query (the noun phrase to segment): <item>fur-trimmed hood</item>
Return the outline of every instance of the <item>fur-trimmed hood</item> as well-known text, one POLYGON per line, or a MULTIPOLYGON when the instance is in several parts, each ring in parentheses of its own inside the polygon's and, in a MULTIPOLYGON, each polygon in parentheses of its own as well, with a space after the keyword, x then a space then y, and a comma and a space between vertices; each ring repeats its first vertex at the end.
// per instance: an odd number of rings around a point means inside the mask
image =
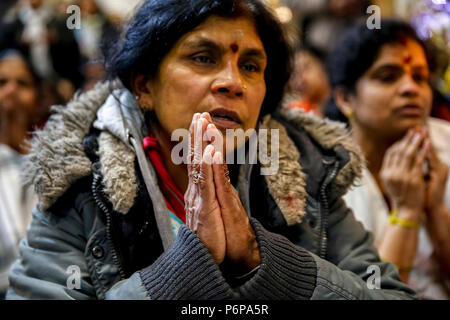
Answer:
MULTIPOLYGON (((31 147, 24 169, 26 183, 33 184, 39 199, 39 209, 45 212, 62 196, 75 181, 92 173, 91 162, 84 152, 82 140, 89 132, 93 124, 103 130, 99 138, 99 155, 105 191, 116 211, 126 214, 132 208, 137 193, 136 184, 136 174, 134 170, 135 154, 127 139, 126 131, 120 129, 120 111, 114 101, 119 105, 121 100, 111 96, 113 90, 129 99, 131 93, 124 89, 119 81, 100 83, 92 90, 76 96, 67 106, 56 106, 52 108, 52 115, 43 130, 36 132, 31 142, 31 147), (115 126, 109 126, 105 118, 118 117, 115 126)), ((289 226, 300 221, 305 213, 305 203, 307 194, 305 190, 306 180, 299 161, 301 155, 281 123, 270 116, 265 116, 259 128, 279 129, 279 171, 272 175, 267 175, 266 179, 270 192, 280 208, 289 226)), ((295 126, 303 128, 315 141, 325 149, 334 149, 341 145, 349 152, 350 160, 339 172, 331 187, 331 191, 343 195, 361 173, 363 161, 361 153, 351 140, 344 126, 335 122, 320 119, 311 114, 293 110, 285 110, 280 113, 282 117, 295 126)), ((134 102, 135 113, 142 119, 142 113, 134 102)))

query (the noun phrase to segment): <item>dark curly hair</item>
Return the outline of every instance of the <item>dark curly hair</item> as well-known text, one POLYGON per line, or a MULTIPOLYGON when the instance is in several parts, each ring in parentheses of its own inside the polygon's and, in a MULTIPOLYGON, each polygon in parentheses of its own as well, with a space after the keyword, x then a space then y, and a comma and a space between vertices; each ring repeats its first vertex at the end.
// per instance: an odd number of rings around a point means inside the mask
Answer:
POLYGON ((152 76, 157 74, 160 63, 179 38, 203 22, 210 16, 231 17, 244 16, 252 18, 255 22, 256 27, 267 54, 268 63, 265 73, 265 78, 267 89, 260 116, 273 112, 279 104, 283 95, 285 85, 290 77, 292 62, 292 51, 288 44, 280 24, 270 10, 259 0, 148 0, 143 3, 129 23, 121 40, 113 52, 107 58, 107 69, 109 78, 119 77, 124 85, 129 89, 132 76, 137 72, 152 76))

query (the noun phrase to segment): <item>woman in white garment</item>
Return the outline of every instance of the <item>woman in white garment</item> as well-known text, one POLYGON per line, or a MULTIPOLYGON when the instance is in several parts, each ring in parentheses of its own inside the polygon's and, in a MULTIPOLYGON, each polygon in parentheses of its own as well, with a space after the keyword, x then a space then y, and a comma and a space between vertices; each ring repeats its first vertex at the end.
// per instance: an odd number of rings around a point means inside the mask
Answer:
POLYGON ((397 21, 382 21, 382 29, 368 30, 365 25, 355 26, 343 36, 330 57, 329 66, 334 100, 337 107, 328 106, 326 114, 329 118, 339 119, 343 114, 351 129, 353 138, 360 146, 367 159, 367 165, 359 186, 354 188, 345 196, 345 200, 365 227, 372 232, 381 258, 397 265, 402 279, 414 288, 423 298, 440 299, 450 299, 449 289, 450 265, 450 188, 448 176, 448 166, 450 162, 450 124, 440 120, 429 118, 432 101, 432 93, 429 81, 429 59, 424 45, 409 25, 397 21))
POLYGON ((37 200, 31 188, 23 188, 20 176, 20 164, 22 160, 21 153, 25 153, 24 143, 38 98, 37 81, 25 57, 16 50, 1 50, 0 55, 0 299, 5 295, 8 284, 8 273, 9 267, 18 254, 18 242, 25 235, 26 227, 31 219, 31 210, 37 200))

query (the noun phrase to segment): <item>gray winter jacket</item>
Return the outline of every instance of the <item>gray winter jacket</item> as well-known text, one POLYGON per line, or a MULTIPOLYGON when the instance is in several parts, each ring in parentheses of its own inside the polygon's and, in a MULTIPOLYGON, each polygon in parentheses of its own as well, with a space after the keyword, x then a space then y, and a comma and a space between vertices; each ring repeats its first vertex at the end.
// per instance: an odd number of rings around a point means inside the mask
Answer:
POLYGON ((8 299, 333 299, 410 299, 416 297, 414 292, 400 281, 397 269, 391 264, 381 261, 372 242, 372 237, 354 217, 341 198, 360 173, 363 160, 342 126, 298 111, 288 111, 264 118, 259 128, 279 129, 279 170, 273 175, 262 175, 258 173, 264 165, 241 165, 238 187, 240 198, 250 218, 260 250, 261 264, 245 281, 234 283, 221 266, 217 266, 205 246, 185 225, 174 239, 164 201, 158 186, 156 173, 143 152, 140 142, 146 131, 142 115, 132 95, 117 82, 100 84, 93 90, 78 96, 66 107, 58 106, 46 126, 33 140, 25 174, 29 182, 33 183, 40 200, 26 237, 20 244, 20 256, 11 269, 8 299), (89 150, 89 143, 97 146, 89 150))

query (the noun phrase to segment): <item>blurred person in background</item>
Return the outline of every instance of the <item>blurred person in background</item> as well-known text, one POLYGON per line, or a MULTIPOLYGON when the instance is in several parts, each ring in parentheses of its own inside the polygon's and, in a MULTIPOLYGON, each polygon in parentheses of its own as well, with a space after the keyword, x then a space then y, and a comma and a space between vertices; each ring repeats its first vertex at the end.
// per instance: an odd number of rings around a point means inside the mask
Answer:
POLYGON ((367 17, 366 13, 367 7, 373 2, 369 0, 282 0, 282 2, 293 9, 298 17, 298 26, 300 30, 300 42, 306 46, 315 48, 326 54, 330 52, 339 36, 345 28, 360 20, 365 20, 367 17))
POLYGON ((109 20, 97 4, 96 0, 80 0, 79 4, 81 11, 81 22, 82 28, 75 30, 75 35, 84 60, 82 71, 86 80, 83 86, 83 90, 86 91, 93 88, 96 83, 105 77, 104 63, 103 58, 106 45, 115 42, 118 37, 118 32, 113 24, 109 20))
POLYGON ((31 188, 23 187, 20 176, 22 156, 26 151, 25 140, 35 118, 39 96, 38 87, 38 79, 24 56, 18 51, 12 49, 0 51, 0 299, 4 297, 8 286, 8 273, 9 267, 18 254, 18 246, 19 242, 26 232, 26 228, 30 220, 32 207, 36 204, 37 200, 31 188))
POLYGON ((81 87, 84 81, 82 73, 82 61, 79 47, 73 31, 65 26, 68 15, 65 11, 70 2, 64 1, 57 3, 55 7, 43 0, 28 0, 17 2, 6 15, 0 26, 0 47, 18 47, 29 56, 33 68, 49 89, 47 91, 63 102, 68 102, 72 97, 75 91, 81 87))
POLYGON ((323 54, 317 50, 310 48, 302 48, 295 53, 295 64, 293 72, 287 88, 288 92, 285 101, 285 106, 289 109, 301 109, 307 112, 311 111, 320 117, 323 117, 323 108, 329 97, 330 93, 329 80, 323 60, 323 54))
POLYGON ((47 26, 53 14, 51 7, 45 4, 45 0, 28 0, 28 5, 23 6, 19 13, 19 18, 23 25, 23 29, 21 35, 22 42, 30 48, 30 56, 33 66, 40 77, 47 79, 54 79, 55 75, 49 50, 49 42, 47 30, 47 26))
POLYGON ((450 1, 423 0, 411 2, 407 11, 403 15, 408 19, 420 38, 428 45, 433 57, 433 71, 430 78, 434 96, 431 116, 437 118, 450 121, 450 1))
POLYGON ((47 25, 47 30, 50 54, 53 67, 57 75, 56 88, 59 93, 63 97, 65 102, 69 102, 76 90, 82 88, 84 81, 84 77, 82 73, 83 62, 81 52, 75 37, 74 30, 68 28, 67 25, 68 14, 66 9, 75 1, 69 0, 59 0, 55 5, 53 14, 47 25))
POLYGON ((373 232, 381 258, 397 265, 402 278, 424 298, 435 299, 449 299, 450 271, 450 186, 448 176, 450 161, 450 126, 447 122, 429 117, 432 104, 432 90, 430 86, 430 61, 424 44, 409 25, 400 21, 382 20, 381 29, 369 30, 364 23, 351 28, 337 44, 330 56, 329 71, 334 100, 338 107, 328 104, 325 115, 337 120, 339 111, 347 118, 354 139, 360 146, 367 159, 367 165, 359 186, 351 190, 344 198, 355 214, 367 229, 373 232))

